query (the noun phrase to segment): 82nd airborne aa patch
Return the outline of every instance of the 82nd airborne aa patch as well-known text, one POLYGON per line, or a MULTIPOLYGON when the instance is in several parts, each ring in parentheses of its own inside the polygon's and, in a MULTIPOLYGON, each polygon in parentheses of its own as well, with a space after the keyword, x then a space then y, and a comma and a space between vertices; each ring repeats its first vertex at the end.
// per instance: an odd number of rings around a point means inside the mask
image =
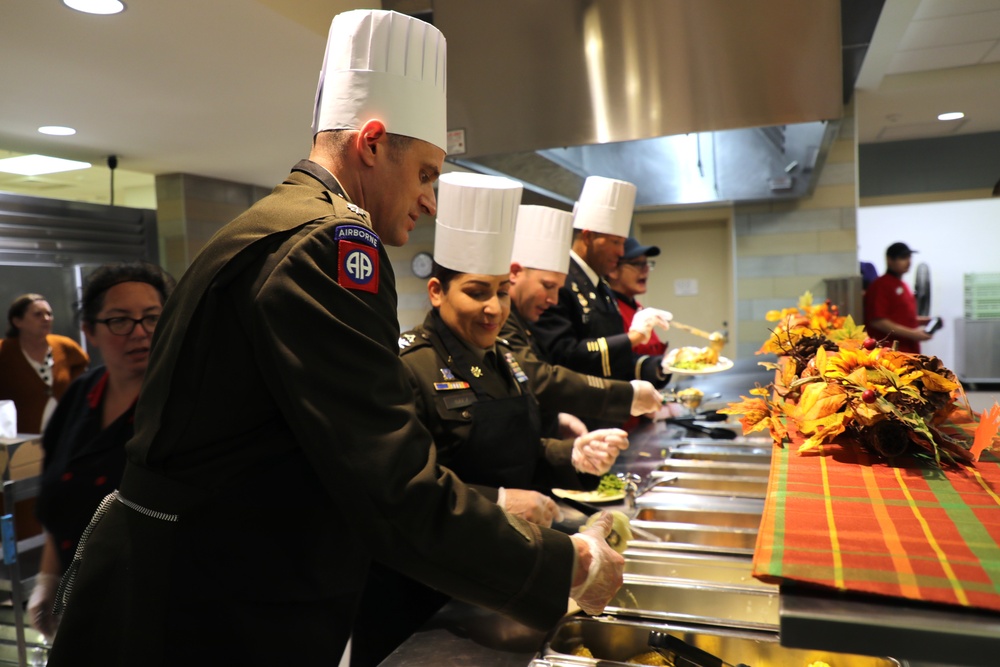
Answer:
POLYGON ((379 284, 379 238, 369 229, 360 225, 342 225, 337 227, 335 236, 338 246, 338 261, 337 282, 344 288, 377 293, 379 284))

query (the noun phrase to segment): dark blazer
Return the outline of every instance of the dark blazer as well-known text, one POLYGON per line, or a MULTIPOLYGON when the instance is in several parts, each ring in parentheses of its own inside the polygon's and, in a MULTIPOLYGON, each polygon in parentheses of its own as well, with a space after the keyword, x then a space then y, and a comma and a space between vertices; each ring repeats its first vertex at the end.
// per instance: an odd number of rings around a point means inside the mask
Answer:
POLYGON ((431 437, 416 417, 411 389, 398 356, 395 278, 387 255, 363 210, 339 197, 339 184, 320 166, 302 160, 284 183, 215 235, 186 272, 166 305, 154 338, 152 356, 139 404, 120 494, 132 504, 178 517, 176 523, 149 517, 116 501, 91 535, 50 659, 51 666, 86 664, 95 655, 105 664, 164 664, 188 658, 184 650, 261 664, 266 642, 284 652, 279 662, 307 664, 340 655, 370 559, 374 558, 455 597, 489 607, 541 629, 553 625, 565 611, 575 553, 570 537, 511 517, 434 462, 431 437), (358 244, 366 247, 367 259, 358 263, 358 244))
POLYGON ((661 357, 640 355, 634 353, 611 289, 603 279, 597 285, 593 284, 575 258, 571 258, 566 284, 559 291, 558 303, 544 312, 537 322, 529 325, 549 363, 562 365, 582 373, 621 380, 641 379, 649 381, 659 387, 665 386, 669 379, 660 370, 661 357))

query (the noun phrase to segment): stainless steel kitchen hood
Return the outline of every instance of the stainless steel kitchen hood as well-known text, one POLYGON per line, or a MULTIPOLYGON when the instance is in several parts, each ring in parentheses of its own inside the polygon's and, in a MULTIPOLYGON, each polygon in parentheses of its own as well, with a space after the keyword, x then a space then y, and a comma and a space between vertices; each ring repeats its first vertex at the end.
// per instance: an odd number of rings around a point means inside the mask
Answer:
POLYGON ((841 6, 839 0, 457 0, 433 0, 433 21, 448 38, 449 127, 455 141, 448 160, 478 171, 505 174, 523 181, 528 189, 568 204, 575 200, 586 176, 595 174, 628 180, 638 185, 638 207, 731 200, 738 201, 801 197, 812 190, 814 176, 836 131, 842 113, 841 6))

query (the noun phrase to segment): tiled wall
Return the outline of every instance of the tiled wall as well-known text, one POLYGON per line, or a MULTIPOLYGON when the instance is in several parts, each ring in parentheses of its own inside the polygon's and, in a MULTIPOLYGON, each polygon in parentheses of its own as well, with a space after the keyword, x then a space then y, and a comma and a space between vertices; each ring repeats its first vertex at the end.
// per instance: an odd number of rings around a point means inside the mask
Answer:
POLYGON ((856 228, 857 193, 854 118, 849 116, 842 121, 840 132, 830 149, 813 196, 796 202, 780 202, 735 206, 734 213, 736 242, 737 358, 752 357, 768 335, 767 311, 795 305, 800 295, 809 289, 817 299, 826 298, 824 279, 858 275, 856 228))

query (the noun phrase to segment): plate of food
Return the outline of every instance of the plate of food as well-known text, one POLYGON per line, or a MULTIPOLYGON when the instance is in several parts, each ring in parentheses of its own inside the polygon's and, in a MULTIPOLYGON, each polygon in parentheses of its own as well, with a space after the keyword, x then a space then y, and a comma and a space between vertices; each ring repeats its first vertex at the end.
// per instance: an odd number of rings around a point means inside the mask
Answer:
POLYGON ((603 476, 597 488, 590 491, 563 489, 552 489, 553 494, 558 497, 585 503, 608 503, 620 501, 625 498, 624 481, 614 475, 608 474, 603 476))
POLYGON ((672 373, 694 375, 715 373, 727 370, 733 367, 733 361, 725 357, 719 356, 717 351, 709 347, 702 348, 694 347, 681 347, 670 350, 664 358, 665 371, 672 373))

